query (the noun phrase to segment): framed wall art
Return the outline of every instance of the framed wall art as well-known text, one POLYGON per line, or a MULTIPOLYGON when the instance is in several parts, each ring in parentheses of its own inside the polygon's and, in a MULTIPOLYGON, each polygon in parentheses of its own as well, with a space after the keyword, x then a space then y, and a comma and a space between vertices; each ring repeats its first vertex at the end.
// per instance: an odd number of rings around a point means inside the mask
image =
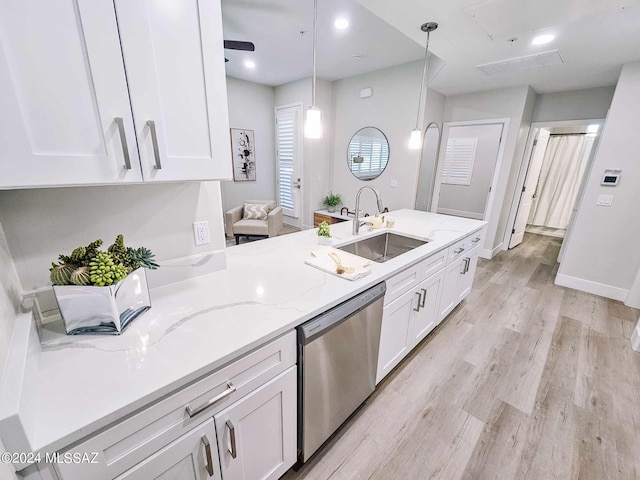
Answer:
POLYGON ((255 154, 254 131, 246 129, 239 129, 231 128, 231 145, 232 151, 233 173, 234 181, 256 181, 256 163, 255 154))

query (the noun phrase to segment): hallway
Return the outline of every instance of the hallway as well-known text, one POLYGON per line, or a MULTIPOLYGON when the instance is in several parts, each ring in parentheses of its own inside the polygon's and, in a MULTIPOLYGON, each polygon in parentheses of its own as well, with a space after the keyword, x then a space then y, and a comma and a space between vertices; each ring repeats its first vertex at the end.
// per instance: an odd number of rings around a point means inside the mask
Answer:
POLYGON ((640 354, 631 349, 629 339, 640 312, 615 301, 553 285, 561 239, 527 233, 521 246, 501 253, 491 261, 480 260, 472 293, 379 387, 366 404, 314 459, 298 472, 290 471, 283 479, 327 480, 384 479, 507 479, 640 479, 640 354))

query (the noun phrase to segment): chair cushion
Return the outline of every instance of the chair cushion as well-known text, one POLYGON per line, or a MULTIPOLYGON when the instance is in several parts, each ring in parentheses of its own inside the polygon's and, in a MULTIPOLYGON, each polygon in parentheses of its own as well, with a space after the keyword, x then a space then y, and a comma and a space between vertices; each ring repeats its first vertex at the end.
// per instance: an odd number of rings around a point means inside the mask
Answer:
POLYGON ((266 220, 269 212, 272 210, 270 204, 260 204, 244 203, 244 208, 243 219, 250 220, 266 220))
POLYGON ((233 233, 243 235, 268 235, 268 225, 266 221, 262 220, 247 219, 243 219, 238 221, 233 224, 233 233))

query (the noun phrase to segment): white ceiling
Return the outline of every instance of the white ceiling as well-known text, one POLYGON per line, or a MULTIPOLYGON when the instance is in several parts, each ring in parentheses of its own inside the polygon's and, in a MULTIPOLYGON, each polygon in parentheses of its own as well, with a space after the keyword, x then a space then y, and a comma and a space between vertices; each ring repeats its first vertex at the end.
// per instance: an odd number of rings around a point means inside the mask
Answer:
MULTIPOLYGON (((227 74, 233 77, 273 86, 309 77, 312 72, 313 0, 222 0, 224 39, 231 40, 253 41, 256 52, 245 52, 225 50, 227 74), (247 70, 243 64, 245 59, 253 59, 257 65, 255 71, 247 70), (301 36, 300 31, 307 32, 301 36)), ((421 59, 424 55, 424 48, 357 3, 351 0, 318 0, 318 47, 317 62, 318 76, 328 80, 335 80, 421 59), (340 32, 332 26, 338 15, 350 19, 350 28, 340 32), (353 61, 354 54, 364 56, 360 61, 353 61)))
POLYGON ((640 0, 497 0, 489 1, 467 0, 402 0, 402 8, 398 8, 399 3, 386 0, 356 0, 361 4, 417 42, 423 38, 417 26, 423 21, 437 21, 441 26, 432 36, 430 49, 447 63, 430 86, 447 95, 512 86, 530 85, 539 93, 615 85, 623 63, 640 60, 640 0), (489 76, 477 69, 478 65, 524 56, 558 48, 565 63, 523 71, 489 76), (551 33, 557 37, 552 43, 535 47, 530 44, 532 38, 541 33, 551 33), (507 40, 512 37, 519 37, 514 44, 507 40))
MULTIPOLYGON (((430 86, 447 95, 512 86, 530 85, 539 93, 615 85, 623 63, 640 60, 640 0, 358 0, 318 0, 319 18, 318 45, 318 75, 330 81, 420 59, 424 54, 425 35, 419 28, 425 21, 436 21, 441 25, 431 36, 430 50, 447 63, 430 86), (487 76, 475 66, 538 53, 559 49, 563 64, 487 76), (551 43, 535 47, 529 43, 538 33, 553 33, 557 38, 551 43), (333 19, 339 15, 347 16, 352 24, 347 31, 339 32, 333 28, 333 19), (360 62, 353 61, 352 55, 365 55, 360 62), (517 41, 509 42, 515 36, 517 41)), ((222 0, 225 39, 254 41, 257 49, 252 53, 227 50, 227 75, 269 85, 276 85, 311 76, 311 64, 313 0, 222 0), (253 72, 242 65, 245 58, 253 58, 258 66, 253 72)))

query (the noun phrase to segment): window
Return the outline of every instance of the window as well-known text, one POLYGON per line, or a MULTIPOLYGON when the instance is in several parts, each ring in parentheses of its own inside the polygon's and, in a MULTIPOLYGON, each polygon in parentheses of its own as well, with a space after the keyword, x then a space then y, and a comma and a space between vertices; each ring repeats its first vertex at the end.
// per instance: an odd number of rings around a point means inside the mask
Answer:
POLYGON ((448 140, 442 172, 442 184, 470 185, 471 181, 478 139, 479 138, 453 138, 448 140))

